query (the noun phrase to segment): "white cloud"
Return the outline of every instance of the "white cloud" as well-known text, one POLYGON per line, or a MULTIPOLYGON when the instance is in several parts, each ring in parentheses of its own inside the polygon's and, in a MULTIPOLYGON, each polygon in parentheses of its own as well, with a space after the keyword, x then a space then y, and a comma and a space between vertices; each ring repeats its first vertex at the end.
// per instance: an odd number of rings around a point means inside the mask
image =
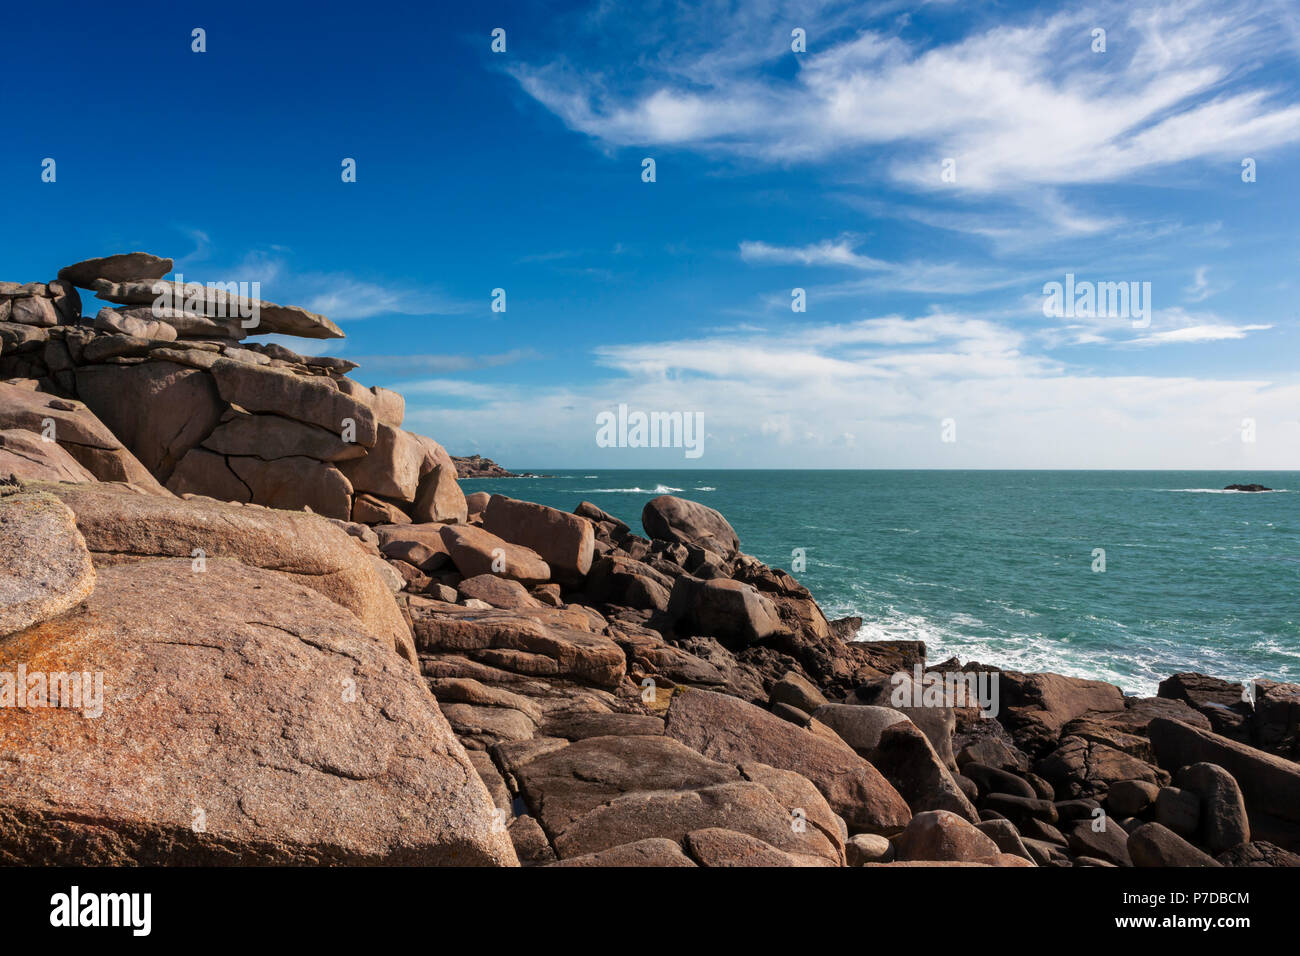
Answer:
MULTIPOLYGON (((1262 468, 1296 468, 1300 454, 1294 408, 1300 403, 1300 385, 1294 382, 1088 373, 1024 351, 1027 335, 985 319, 951 313, 913 317, 889 316, 841 325, 810 326, 601 347, 596 358, 614 378, 541 390, 443 380, 406 387, 410 427, 428 432, 451 448, 510 449, 521 467, 683 467, 688 464, 676 450, 631 451, 595 446, 595 415, 620 403, 644 410, 703 412, 709 439, 701 467, 1262 468), (1240 421, 1248 416, 1259 423, 1258 441, 1248 445, 1239 440, 1240 421), (940 422, 956 418, 959 441, 951 444, 940 441, 940 422), (459 400, 454 408, 431 408, 426 397, 459 400)), ((1204 330, 1184 332, 1184 341, 1221 341, 1234 333, 1204 330)))
POLYGON ((1132 344, 1143 345, 1172 344, 1183 344, 1242 339, 1250 332, 1272 329, 1272 325, 1248 325, 1238 326, 1222 324, 1205 324, 1192 326, 1155 333, 1135 339, 1132 344))
MULTIPOLYGON (((883 28, 846 30, 844 14, 810 13, 811 48, 792 77, 776 67, 793 55, 771 23, 782 18, 732 14, 710 6, 715 21, 708 35, 721 46, 706 51, 690 41, 691 20, 678 25, 686 38, 679 46, 654 36, 668 51, 630 61, 619 75, 635 78, 617 85, 608 74, 559 62, 516 67, 514 74, 524 89, 575 129, 593 136, 611 148, 665 144, 780 163, 821 161, 853 153, 872 163, 882 159, 893 180, 922 190, 953 189, 939 181, 941 159, 957 160, 957 189, 979 192, 1017 191, 1029 186, 1111 182, 1189 160, 1218 160, 1300 141, 1300 107, 1278 90, 1250 85, 1242 67, 1275 56, 1293 54, 1271 11, 1243 2, 1151 3, 1138 9, 1117 2, 991 27, 928 49, 916 46, 883 28), (1090 51, 1090 29, 1101 22, 1110 26, 1107 53, 1090 51)), ((1082 219, 1075 226, 1085 232, 1094 226, 1082 219)))

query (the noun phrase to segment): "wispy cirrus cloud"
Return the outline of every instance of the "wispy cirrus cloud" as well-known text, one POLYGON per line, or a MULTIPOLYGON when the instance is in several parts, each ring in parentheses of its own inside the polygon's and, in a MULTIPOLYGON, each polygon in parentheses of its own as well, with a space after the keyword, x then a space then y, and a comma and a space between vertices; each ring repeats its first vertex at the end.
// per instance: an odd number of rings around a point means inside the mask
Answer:
POLYGON ((1300 108, 1293 91, 1260 82, 1241 64, 1295 56, 1292 35, 1276 29, 1276 10, 1241 0, 1205 0, 1187 3, 1101 3, 1049 15, 1028 12, 1007 22, 973 27, 957 39, 926 46, 906 40, 897 20, 850 27, 842 4, 821 4, 789 11, 776 7, 742 12, 709 4, 711 48, 689 42, 701 21, 678 8, 668 20, 682 42, 630 59, 620 71, 569 60, 521 65, 512 71, 522 88, 571 126, 611 148, 652 145, 679 147, 779 164, 814 163, 857 155, 903 186, 929 191, 953 188, 993 194, 1034 186, 1111 182, 1189 161, 1219 161, 1300 141, 1300 108), (794 72, 779 67, 790 58, 788 23, 807 24, 810 52, 796 59, 794 72), (957 184, 942 182, 939 166, 944 158, 956 159, 957 184), (1091 30, 1108 28, 1107 52, 1092 51, 1091 30))

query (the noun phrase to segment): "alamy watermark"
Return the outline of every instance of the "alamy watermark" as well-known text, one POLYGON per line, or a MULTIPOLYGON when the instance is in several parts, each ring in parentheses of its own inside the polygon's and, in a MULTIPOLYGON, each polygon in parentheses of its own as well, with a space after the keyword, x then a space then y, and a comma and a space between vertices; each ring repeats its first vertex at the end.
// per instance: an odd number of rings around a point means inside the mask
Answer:
POLYGON ((151 289, 156 297, 152 306, 154 316, 165 319, 168 311, 186 312, 212 318, 239 319, 242 328, 256 328, 260 323, 260 281, 220 282, 210 281, 206 284, 195 282, 185 283, 183 274, 177 273, 174 281, 158 280, 151 289))
POLYGON ((943 707, 974 707, 979 709, 981 717, 988 718, 996 717, 999 711, 999 673, 995 671, 967 672, 948 672, 926 671, 918 663, 911 674, 905 671, 895 672, 890 678, 892 689, 890 700, 891 706, 900 708, 943 707))
POLYGON ((704 429, 703 412, 629 411, 627 404, 619 404, 617 412, 603 411, 596 415, 596 444, 603 448, 683 448, 686 459, 699 459, 703 453, 704 429))
POLYGON ((21 708, 62 708, 81 711, 86 718, 98 718, 103 714, 104 692, 103 672, 56 672, 28 671, 25 663, 19 663, 15 671, 0 671, 0 707, 21 708))
POLYGON ((1043 286, 1043 315, 1049 318, 1094 318, 1098 317, 1131 319, 1134 328, 1148 328, 1151 318, 1151 283, 1147 281, 1115 281, 1094 282, 1086 280, 1077 281, 1074 273, 1067 273, 1063 282, 1050 281, 1043 286))

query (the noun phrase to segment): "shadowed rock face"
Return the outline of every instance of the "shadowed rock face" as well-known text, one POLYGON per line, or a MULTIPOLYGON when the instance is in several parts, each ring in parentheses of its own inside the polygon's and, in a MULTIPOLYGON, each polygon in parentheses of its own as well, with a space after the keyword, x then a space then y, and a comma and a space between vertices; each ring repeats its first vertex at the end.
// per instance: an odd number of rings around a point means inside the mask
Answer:
POLYGON ((13 476, 20 479, 77 482, 94 482, 96 478, 57 443, 44 441, 34 432, 16 428, 12 429, 0 429, 0 476, 6 477, 13 476))
POLYGON ((188 560, 156 560, 102 569, 93 596, 71 613, 0 640, 0 670, 102 674, 102 715, 64 708, 0 708, 0 855, 5 863, 82 864, 329 864, 510 865, 515 857, 506 833, 494 831, 491 799, 429 693, 408 666, 372 640, 352 614, 283 575, 217 559, 197 574, 188 560))
POLYGON ((47 434, 100 481, 129 482, 158 495, 167 494, 150 473, 109 429, 83 403, 0 382, 0 428, 17 428, 41 435, 47 434))

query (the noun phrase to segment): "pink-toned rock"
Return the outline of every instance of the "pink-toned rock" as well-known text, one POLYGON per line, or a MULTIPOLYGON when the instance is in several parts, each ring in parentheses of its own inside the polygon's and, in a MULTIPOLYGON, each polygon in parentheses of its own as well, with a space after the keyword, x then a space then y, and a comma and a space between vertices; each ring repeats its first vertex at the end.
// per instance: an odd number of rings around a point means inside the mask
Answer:
POLYGON ((167 496, 167 492, 106 426, 81 402, 65 399, 12 384, 0 383, 0 429, 18 428, 51 437, 85 468, 101 481, 130 483, 151 494, 167 496))
POLYGON ((591 631, 591 623, 570 609, 528 608, 511 610, 462 608, 411 598, 410 613, 417 646, 421 651, 459 654, 501 670, 533 676, 556 678, 567 677, 583 683, 613 688, 625 682, 627 658, 612 637, 591 631))
POLYGON ((52 327, 58 324, 58 314, 51 299, 40 297, 26 297, 13 300, 10 314, 9 321, 19 324, 37 327, 52 327))
POLYGON ((642 523, 648 537, 701 547, 726 559, 734 556, 739 549, 739 540, 733 528, 719 512, 702 504, 668 495, 662 495, 651 500, 643 507, 642 523))
POLYGON ((331 463, 361 458, 367 454, 366 449, 356 443, 345 442, 338 435, 323 428, 275 415, 264 414, 252 415, 233 410, 224 414, 219 423, 203 441, 203 447, 224 455, 258 457, 266 460, 298 456, 308 457, 331 463))
POLYGON ((419 481, 421 463, 424 458, 424 447, 408 433, 382 422, 377 425, 377 440, 364 457, 343 463, 339 466, 356 490, 406 502, 414 501, 419 481))
POLYGON ((496 828, 492 799, 416 672, 370 639, 353 615, 284 575, 216 559, 205 574, 194 573, 189 558, 146 561, 102 569, 91 598, 68 614, 0 640, 0 669, 103 674, 100 693, 83 694, 80 707, 0 708, 0 860, 9 865, 359 865, 515 865, 515 853, 503 828, 496 828))
POLYGON ((590 569, 594 552, 594 530, 590 521, 579 516, 541 505, 494 494, 483 514, 483 528, 505 540, 532 549, 545 560, 557 580, 575 582, 585 576, 590 569))
POLYGON ((75 482, 93 482, 98 480, 56 442, 43 440, 39 434, 23 429, 14 428, 0 430, 0 477, 15 477, 27 480, 41 480, 75 482))
POLYGON ((377 423, 373 410, 367 405, 340 392, 328 379, 298 375, 283 370, 248 364, 223 358, 215 361, 210 368, 221 398, 253 413, 272 413, 319 426, 368 448, 377 441, 377 423))
POLYGON ((900 831, 912 817, 906 802, 873 766, 837 738, 818 735, 739 699, 711 691, 689 690, 673 698, 668 711, 666 733, 707 757, 726 763, 754 761, 801 774, 815 785, 835 811, 842 816, 854 832, 873 832, 888 835, 900 831))
POLYGON ((518 581, 526 586, 544 583, 550 579, 551 571, 548 565, 537 553, 526 547, 508 542, 480 528, 467 525, 443 525, 441 532, 442 538, 457 568, 464 577, 493 573, 518 581))
POLYGON ((917 814, 898 837, 893 840, 898 861, 927 861, 995 863, 1001 853, 996 843, 972 824, 956 814, 941 809, 917 814))
POLYGON ((153 361, 133 366, 89 366, 78 369, 76 375, 78 395, 112 432, 160 482, 166 482, 181 458, 217 426, 226 407, 210 377, 203 372, 172 363, 153 361))
POLYGON ((133 252, 85 260, 59 269, 58 278, 85 289, 91 289, 95 280, 102 279, 114 282, 161 279, 173 269, 173 260, 141 252, 133 252))
POLYGON ((76 516, 77 524, 97 565, 139 559, 178 557, 193 561, 197 548, 205 558, 225 558, 284 574, 316 591, 354 614, 377 643, 396 650, 414 664, 417 658, 409 629, 388 587, 372 568, 366 553, 341 528, 325 518, 305 513, 227 504, 203 498, 183 499, 145 495, 115 484, 66 485, 41 482, 28 488, 48 491, 63 500, 76 516))
POLYGON ((0 635, 8 634, 56 617, 75 606, 92 593, 96 578, 90 555, 72 513, 62 501, 49 494, 16 492, 0 495, 0 635))
POLYGON ((301 456, 269 460, 247 457, 231 457, 227 459, 229 467, 251 492, 251 502, 286 510, 300 510, 306 507, 318 514, 343 520, 350 520, 352 511, 352 486, 338 467, 301 456))
POLYGON ((439 464, 420 478, 411 511, 413 518, 418 522, 451 522, 462 523, 467 520, 468 514, 465 497, 456 479, 454 466, 439 464))
POLYGON ((532 597, 524 587, 516 581, 491 574, 484 574, 465 579, 457 587, 460 597, 479 600, 493 607, 507 609, 541 607, 542 603, 532 597))
POLYGON ((356 496, 353 502, 352 521, 371 525, 386 524, 411 524, 411 518, 393 503, 382 500, 372 495, 363 493, 356 496))
POLYGON ((250 489, 231 469, 225 457, 199 447, 190 450, 179 462, 167 482, 167 488, 176 495, 200 495, 220 501, 235 502, 249 502, 251 497, 250 489))

